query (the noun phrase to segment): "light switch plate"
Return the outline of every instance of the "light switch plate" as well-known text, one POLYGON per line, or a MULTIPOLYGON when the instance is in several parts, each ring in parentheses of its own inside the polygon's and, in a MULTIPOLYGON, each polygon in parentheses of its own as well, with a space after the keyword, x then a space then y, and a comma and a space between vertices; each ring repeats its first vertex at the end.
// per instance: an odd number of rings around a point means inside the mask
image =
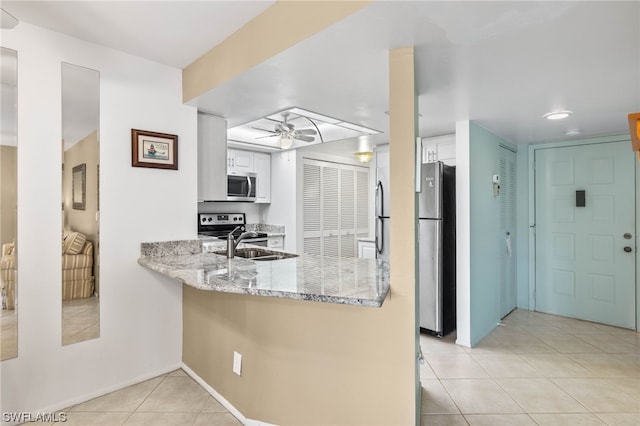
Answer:
POLYGON ((242 355, 234 350, 233 365, 233 372, 236 374, 240 376, 241 374, 242 355))

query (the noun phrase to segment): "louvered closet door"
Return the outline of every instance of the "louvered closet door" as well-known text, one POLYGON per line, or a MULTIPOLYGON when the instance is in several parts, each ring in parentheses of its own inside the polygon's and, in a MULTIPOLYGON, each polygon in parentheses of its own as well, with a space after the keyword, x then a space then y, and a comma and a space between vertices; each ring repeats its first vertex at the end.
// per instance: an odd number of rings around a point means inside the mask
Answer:
MULTIPOLYGON (((356 171, 356 189, 355 204, 356 226, 356 232, 357 238, 365 238, 369 236, 369 170, 367 169, 358 168, 356 171)), ((354 252, 354 256, 358 255, 354 252)))
POLYGON ((369 207, 368 189, 369 172, 367 168, 321 161, 305 159, 303 166, 303 250, 305 254, 342 257, 357 257, 357 237, 368 237, 369 229, 368 211, 369 207))
POLYGON ((356 253, 356 236, 355 199, 356 191, 355 168, 347 166, 340 166, 340 257, 355 257, 356 253))
POLYGON ((306 254, 321 255, 321 177, 321 166, 319 162, 313 162, 306 160, 303 166, 303 252, 306 254))
POLYGON ((339 256, 340 223, 339 222, 339 167, 330 163, 325 163, 321 170, 321 204, 322 226, 322 256, 339 256))
POLYGON ((516 307, 516 257, 514 253, 516 242, 516 156, 514 152, 502 147, 500 149, 500 177, 501 177, 499 198, 500 204, 500 245, 501 249, 500 254, 500 303, 501 317, 504 317, 516 307))

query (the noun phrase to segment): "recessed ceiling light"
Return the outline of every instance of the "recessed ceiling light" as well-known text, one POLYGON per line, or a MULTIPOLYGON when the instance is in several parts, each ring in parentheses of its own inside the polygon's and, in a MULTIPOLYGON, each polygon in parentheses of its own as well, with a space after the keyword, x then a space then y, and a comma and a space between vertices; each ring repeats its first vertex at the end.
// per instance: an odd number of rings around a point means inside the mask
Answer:
POLYGON ((580 129, 576 129, 578 128, 574 129, 569 129, 565 131, 565 134, 568 136, 576 136, 580 134, 581 133, 580 129))
POLYGON ((568 111, 564 110, 566 111, 560 111, 550 112, 543 115, 543 119, 544 118, 551 120, 558 120, 566 118, 570 116, 573 112, 572 111, 568 111))

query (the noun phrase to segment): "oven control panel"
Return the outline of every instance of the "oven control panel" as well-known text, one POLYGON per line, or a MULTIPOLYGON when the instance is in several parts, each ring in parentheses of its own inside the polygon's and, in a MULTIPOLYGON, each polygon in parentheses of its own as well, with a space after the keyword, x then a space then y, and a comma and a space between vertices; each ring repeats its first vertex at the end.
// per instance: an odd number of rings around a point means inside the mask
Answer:
POLYGON ((199 224, 202 225, 245 225, 245 217, 244 213, 238 213, 232 214, 226 213, 222 214, 214 213, 199 213, 199 224))

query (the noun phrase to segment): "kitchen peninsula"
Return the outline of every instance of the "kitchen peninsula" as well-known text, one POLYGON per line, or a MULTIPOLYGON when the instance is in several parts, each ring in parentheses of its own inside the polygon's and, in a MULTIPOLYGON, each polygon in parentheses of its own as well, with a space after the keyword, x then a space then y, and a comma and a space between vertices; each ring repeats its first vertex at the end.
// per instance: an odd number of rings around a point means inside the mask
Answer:
POLYGON ((301 300, 372 307, 381 307, 389 291, 389 270, 387 262, 371 259, 326 257, 306 255, 271 261, 259 261, 237 257, 229 260, 226 255, 212 253, 226 250, 226 242, 213 239, 209 240, 200 239, 183 241, 151 243, 142 243, 139 264, 145 267, 181 281, 187 285, 201 290, 301 300), (201 247, 206 243, 206 253, 201 247))
POLYGON ((318 424, 362 424, 363 415, 367 424, 394 424, 393 414, 384 409, 391 399, 395 405, 408 400, 398 389, 370 394, 364 389, 374 389, 377 382, 394 383, 398 369, 414 358, 401 359, 395 356, 396 343, 380 345, 380 335, 390 328, 398 327, 399 309, 404 309, 405 293, 390 291, 389 262, 374 259, 344 258, 304 255, 276 260, 255 260, 238 257, 232 259, 212 252, 224 252, 227 242, 209 237, 201 237, 194 240, 142 243, 139 264, 172 280, 160 279, 159 286, 171 286, 174 279, 182 282, 183 369, 209 387, 219 401, 226 401, 246 418, 273 424, 308 424, 311 418, 318 424), (237 355, 242 359, 241 375, 231 371, 237 355), (345 382, 344 377, 358 377, 345 382), (336 386, 340 387, 340 397, 336 392, 336 386))

